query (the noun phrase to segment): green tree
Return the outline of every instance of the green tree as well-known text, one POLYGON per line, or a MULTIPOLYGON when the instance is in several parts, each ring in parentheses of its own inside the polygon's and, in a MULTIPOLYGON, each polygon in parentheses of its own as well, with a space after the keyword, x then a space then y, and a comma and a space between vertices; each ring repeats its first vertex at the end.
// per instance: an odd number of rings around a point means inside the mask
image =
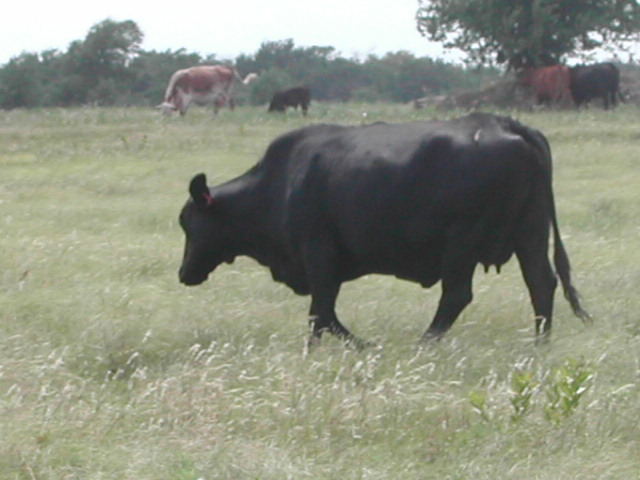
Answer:
POLYGON ((314 99, 346 99, 349 95, 348 89, 350 84, 345 87, 345 63, 354 63, 337 57, 334 48, 317 46, 307 47, 296 47, 292 39, 264 42, 254 56, 241 55, 236 60, 236 68, 244 75, 249 72, 255 72, 260 74, 260 78, 251 84, 251 101, 255 104, 261 104, 269 100, 275 91, 299 85, 305 85, 311 88, 314 99), (335 82, 336 78, 340 78, 340 82, 335 82))
POLYGON ((65 55, 56 50, 48 50, 39 54, 26 52, 10 60, 0 71, 0 107, 7 108, 53 106, 65 105, 64 98, 64 83, 70 80, 65 76, 63 67, 65 55))
POLYGON ((41 69, 41 61, 39 55, 34 53, 24 53, 16 57, 12 58, 4 68, 0 72, 0 105, 2 108, 31 107, 39 106, 39 99, 42 94, 41 69))
POLYGON ((143 34, 136 23, 130 20, 119 22, 108 19, 93 26, 80 46, 79 53, 82 68, 88 73, 104 77, 122 72, 133 57, 139 52, 141 43, 143 39, 143 34))
POLYGON ((584 54, 598 48, 622 48, 640 39, 640 6, 636 0, 420 0, 420 5, 417 15, 418 28, 422 34, 432 40, 443 42, 445 46, 458 48, 467 53, 471 62, 483 64, 495 62, 504 63, 511 69, 519 69, 526 66, 547 65, 558 63, 568 54, 584 54))
POLYGON ((126 91, 132 81, 129 68, 129 64, 139 52, 143 34, 135 22, 130 20, 119 22, 108 19, 93 26, 83 41, 76 41, 71 44, 67 53, 66 72, 74 85, 76 97, 74 103, 82 103, 89 102, 107 104, 115 103, 118 92, 126 91))

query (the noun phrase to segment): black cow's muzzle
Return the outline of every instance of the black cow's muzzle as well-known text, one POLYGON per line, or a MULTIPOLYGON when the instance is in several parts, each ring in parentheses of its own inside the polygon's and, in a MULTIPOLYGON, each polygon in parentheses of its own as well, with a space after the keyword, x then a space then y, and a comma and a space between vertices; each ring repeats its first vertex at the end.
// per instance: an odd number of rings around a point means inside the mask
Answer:
POLYGON ((202 275, 198 275, 190 274, 186 273, 182 267, 178 272, 179 279, 181 283, 187 286, 195 286, 200 284, 206 281, 208 277, 208 274, 202 275))

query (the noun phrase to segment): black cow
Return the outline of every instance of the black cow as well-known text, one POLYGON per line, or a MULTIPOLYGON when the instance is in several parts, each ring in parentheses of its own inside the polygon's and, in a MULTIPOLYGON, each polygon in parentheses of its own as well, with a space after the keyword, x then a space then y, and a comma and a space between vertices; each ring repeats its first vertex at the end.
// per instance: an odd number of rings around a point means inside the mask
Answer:
POLYGON ((248 172, 219 186, 208 188, 204 173, 193 177, 189 189, 191 197, 181 211, 180 222, 187 239, 179 278, 185 285, 200 285, 219 264, 233 261, 236 256, 245 255, 270 268, 274 280, 285 283, 298 294, 311 294, 310 317, 313 323, 310 344, 317 343, 326 330, 358 345, 364 345, 338 321, 334 308, 341 283, 369 273, 390 274, 429 287, 442 280, 442 294, 435 317, 422 338, 426 340, 443 336, 472 298, 472 278, 477 264, 500 267, 515 253, 519 261, 536 316, 536 333, 550 332, 556 278, 548 257, 549 234, 552 228, 555 249, 554 264, 575 315, 587 320, 571 281, 569 261, 558 231, 551 181, 552 169, 549 145, 541 133, 506 117, 477 113, 453 121, 359 126, 313 125, 282 135, 271 143, 262 159, 248 172))
POLYGON ((268 109, 269 112, 277 111, 278 112, 285 112, 287 107, 291 107, 296 108, 300 106, 304 116, 308 115, 307 114, 311 99, 311 93, 309 88, 305 87, 295 87, 287 90, 276 92, 273 96, 268 109))
POLYGON ((603 102, 603 107, 608 110, 609 106, 615 107, 619 96, 620 74, 618 69, 613 63, 602 63, 586 66, 575 66, 570 69, 570 88, 572 96, 577 107, 587 103, 595 98, 601 98, 603 102))

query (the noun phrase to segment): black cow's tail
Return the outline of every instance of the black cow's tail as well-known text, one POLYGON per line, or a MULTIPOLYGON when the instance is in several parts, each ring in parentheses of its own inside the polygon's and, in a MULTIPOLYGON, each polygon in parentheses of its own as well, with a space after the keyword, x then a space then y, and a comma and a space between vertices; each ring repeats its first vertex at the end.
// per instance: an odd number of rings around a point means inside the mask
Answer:
POLYGON ((551 221, 553 230, 554 242, 554 264, 562 285, 565 297, 568 301, 575 315, 585 322, 591 322, 591 316, 585 311, 580 302, 580 297, 577 291, 571 282, 571 269, 568 256, 561 239, 555 211, 553 196, 551 198, 551 206, 552 210, 551 221))
POLYGON ((554 248, 554 252, 553 259, 555 268, 563 288, 564 295, 571 307, 575 315, 585 322, 591 322, 591 317, 582 306, 580 300, 580 296, 571 281, 571 268, 568 255, 565 249, 561 238, 557 219, 554 196, 552 186, 552 163, 550 147, 546 139, 540 132, 528 128, 512 120, 512 130, 523 137, 530 145, 534 146, 541 156, 542 161, 539 165, 543 173, 550 215, 550 222, 553 230, 554 248))

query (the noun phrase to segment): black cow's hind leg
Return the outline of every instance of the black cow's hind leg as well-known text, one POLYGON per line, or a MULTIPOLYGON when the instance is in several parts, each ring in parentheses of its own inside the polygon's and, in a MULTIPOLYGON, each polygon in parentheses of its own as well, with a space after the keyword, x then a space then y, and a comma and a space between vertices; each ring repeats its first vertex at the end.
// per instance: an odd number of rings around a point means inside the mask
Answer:
POLYGON ((516 250, 516 254, 521 267, 522 273, 529 292, 535 314, 536 330, 537 335, 543 334, 547 335, 551 332, 554 295, 557 284, 557 280, 548 258, 548 231, 537 239, 527 238, 516 250))

